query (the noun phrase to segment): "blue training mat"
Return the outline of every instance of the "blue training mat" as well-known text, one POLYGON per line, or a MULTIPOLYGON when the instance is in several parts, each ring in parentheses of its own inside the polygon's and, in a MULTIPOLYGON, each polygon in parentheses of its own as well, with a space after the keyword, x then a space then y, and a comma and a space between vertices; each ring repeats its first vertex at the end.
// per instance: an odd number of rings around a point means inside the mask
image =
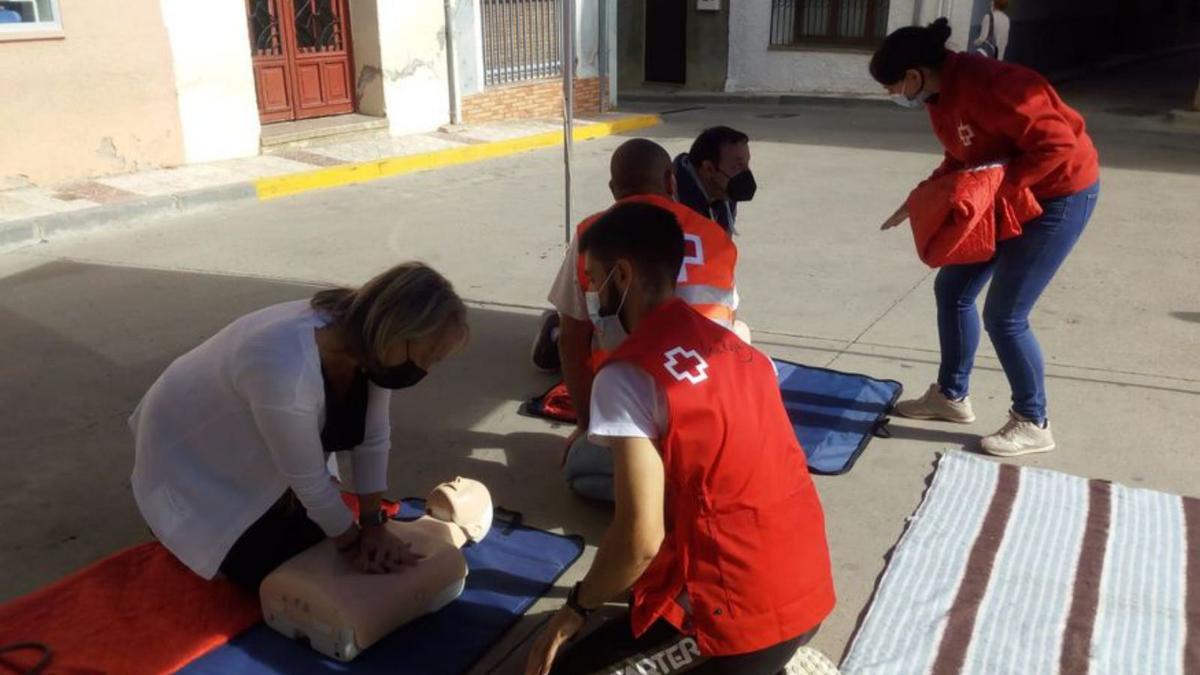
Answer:
POLYGON ((775 359, 782 397, 798 439, 805 452, 810 473, 836 475, 848 472, 874 435, 886 436, 887 417, 902 391, 902 385, 898 382, 803 365, 775 359))
MULTIPOLYGON (((209 675, 285 673, 289 675, 341 673, 411 675, 455 675, 467 671, 489 650, 580 556, 585 545, 580 537, 558 535, 497 519, 488 535, 479 543, 462 549, 470 570, 463 595, 439 612, 420 618, 373 645, 348 664, 327 658, 302 644, 282 636, 263 623, 189 664, 179 672, 191 675, 209 675)), ((423 514, 424 500, 407 499, 402 503, 399 519, 413 519, 423 514)))

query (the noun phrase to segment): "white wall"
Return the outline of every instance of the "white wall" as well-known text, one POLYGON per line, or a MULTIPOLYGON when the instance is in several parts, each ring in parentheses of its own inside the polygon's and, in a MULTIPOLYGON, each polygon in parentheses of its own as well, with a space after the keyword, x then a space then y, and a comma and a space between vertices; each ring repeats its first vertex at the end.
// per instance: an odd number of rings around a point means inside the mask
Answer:
POLYGON ((618 64, 619 44, 617 0, 604 0, 602 11, 606 12, 605 27, 607 34, 607 68, 609 104, 614 108, 619 105, 618 98, 618 64))
POLYGON ((202 162, 257 155, 259 151, 260 129, 244 0, 161 0, 162 13, 170 45, 176 84, 185 163, 202 162))
POLYGON ((575 0, 576 33, 575 40, 577 62, 576 77, 580 79, 598 77, 600 68, 599 59, 599 39, 600 11, 603 0, 575 0))
MULTIPOLYGON (((870 50, 824 49, 818 48, 799 50, 769 50, 771 6, 770 0, 761 0, 753 2, 730 2, 729 64, 725 91, 734 92, 837 94, 877 94, 881 92, 880 86, 869 76, 868 67, 871 54, 870 50)), ((952 43, 965 44, 970 24, 972 0, 893 0, 889 3, 888 32, 915 22, 925 24, 944 14, 950 18, 953 31, 952 43)))
POLYGON ((457 71, 461 95, 465 96, 481 92, 484 87, 484 78, 482 48, 482 19, 480 5, 480 0, 455 0, 454 22, 457 71))
POLYGON ((444 10, 443 0, 378 0, 377 8, 380 31, 380 56, 384 85, 384 97, 390 133, 396 135, 426 132, 448 123, 450 118, 444 10))

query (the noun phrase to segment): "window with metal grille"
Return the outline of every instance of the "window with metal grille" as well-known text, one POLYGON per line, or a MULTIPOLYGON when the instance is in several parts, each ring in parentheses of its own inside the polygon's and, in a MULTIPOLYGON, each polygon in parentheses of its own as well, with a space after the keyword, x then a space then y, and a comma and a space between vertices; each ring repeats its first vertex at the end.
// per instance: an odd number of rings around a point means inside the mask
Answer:
POLYGON ((481 0, 483 44, 484 82, 486 86, 498 85, 554 77, 562 74, 560 35, 562 0, 481 0))
POLYGON ((889 1, 885 0, 773 0, 770 33, 770 47, 777 48, 821 46, 870 47, 879 44, 886 35, 889 1))

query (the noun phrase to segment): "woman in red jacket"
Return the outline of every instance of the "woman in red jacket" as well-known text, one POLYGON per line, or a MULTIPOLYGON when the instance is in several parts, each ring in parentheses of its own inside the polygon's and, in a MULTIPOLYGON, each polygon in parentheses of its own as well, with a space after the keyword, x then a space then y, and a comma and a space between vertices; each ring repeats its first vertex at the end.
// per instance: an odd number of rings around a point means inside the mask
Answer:
MULTIPOLYGON (((1030 188, 1044 211, 1041 216, 1025 225, 1023 235, 998 243, 995 257, 984 263, 942 267, 935 282, 941 357, 938 380, 922 398, 900 402, 895 411, 905 417, 967 423, 975 419, 968 396, 969 378, 980 336, 980 320, 974 301, 991 279, 982 318, 1013 392, 1010 419, 998 432, 982 439, 982 448, 991 455, 1012 456, 1053 450, 1055 446, 1047 417, 1043 357, 1028 320, 1032 308, 1074 246, 1093 212, 1099 193, 1098 157, 1080 114, 1066 105, 1047 81, 1030 69, 971 54, 951 52, 944 46, 952 31, 943 17, 927 27, 904 27, 890 34, 871 59, 870 72, 903 108, 926 108, 935 133, 945 148, 945 159, 932 176, 996 162, 1006 162, 1005 188, 1030 188)), ((909 217, 903 205, 883 224, 883 230, 897 226, 909 217)))

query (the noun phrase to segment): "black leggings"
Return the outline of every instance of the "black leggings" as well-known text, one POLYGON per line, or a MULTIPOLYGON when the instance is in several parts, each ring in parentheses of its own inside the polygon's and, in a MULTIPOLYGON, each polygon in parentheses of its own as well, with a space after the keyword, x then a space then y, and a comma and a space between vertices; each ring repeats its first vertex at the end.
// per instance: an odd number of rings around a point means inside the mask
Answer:
POLYGON ((307 512, 290 489, 266 512, 240 536, 224 559, 219 569, 226 577, 245 590, 257 594, 261 582, 274 570, 289 559, 323 540, 326 536, 319 526, 307 517, 307 512))
POLYGON ((796 651, 815 635, 816 628, 803 635, 756 652, 734 656, 716 657, 702 657, 695 640, 678 632, 674 627, 663 621, 658 622, 639 638, 634 639, 629 613, 608 621, 567 649, 556 662, 551 675, 623 675, 630 672, 663 675, 682 673, 693 675, 774 675, 782 672, 796 651))

